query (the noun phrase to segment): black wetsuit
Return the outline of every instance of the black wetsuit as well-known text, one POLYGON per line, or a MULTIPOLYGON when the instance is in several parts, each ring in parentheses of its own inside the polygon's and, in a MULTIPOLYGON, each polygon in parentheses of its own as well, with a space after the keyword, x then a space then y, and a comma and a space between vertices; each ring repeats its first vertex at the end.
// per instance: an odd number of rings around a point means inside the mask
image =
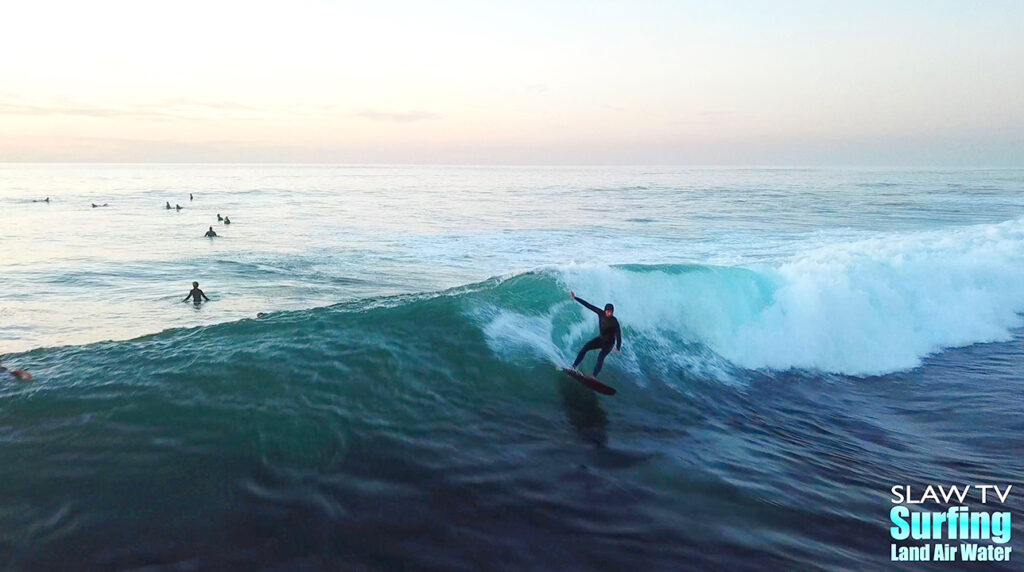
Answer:
POLYGON ((621 350, 621 333, 619 323, 615 317, 606 316, 604 311, 592 305, 577 296, 575 300, 599 316, 599 335, 585 344, 578 354, 573 364, 574 369, 582 362, 586 353, 595 349, 601 349, 593 373, 595 378, 603 367, 603 362, 614 345, 617 350, 621 350))
POLYGON ((209 300, 203 291, 197 287, 192 289, 183 301, 187 301, 190 297, 193 298, 193 303, 197 304, 201 303, 201 299, 209 300))

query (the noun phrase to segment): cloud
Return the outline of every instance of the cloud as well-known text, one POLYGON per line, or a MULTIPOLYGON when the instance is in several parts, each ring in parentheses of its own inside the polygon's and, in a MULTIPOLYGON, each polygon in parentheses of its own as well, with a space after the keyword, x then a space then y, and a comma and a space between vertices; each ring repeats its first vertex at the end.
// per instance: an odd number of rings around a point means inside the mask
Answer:
POLYGON ((186 117, 151 110, 147 111, 141 110, 133 110, 129 108, 114 108, 98 106, 80 105, 40 105, 10 102, 0 102, 0 115, 24 115, 41 116, 64 115, 101 118, 118 117, 129 117, 142 118, 154 120, 181 119, 186 117))
POLYGON ((527 86, 526 90, 530 95, 537 96, 543 95, 548 93, 549 89, 546 84, 540 83, 535 83, 527 86))
POLYGON ((184 97, 168 98, 158 102, 131 104, 120 106, 106 106, 77 102, 65 97, 52 98, 41 103, 28 103, 28 98, 9 92, 0 92, 0 115, 45 116, 61 115, 100 118, 132 118, 159 121, 175 119, 193 120, 202 118, 202 111, 207 110, 234 111, 253 111, 255 108, 231 101, 202 101, 184 97))
POLYGON ((178 97, 168 98, 156 103, 134 105, 133 107, 157 107, 187 109, 213 109, 224 110, 255 111, 256 108, 236 102, 223 100, 215 101, 204 101, 182 96, 178 97))
POLYGON ((419 110, 402 113, 398 112, 390 112, 375 110, 364 110, 356 113, 357 116, 376 121, 385 121, 403 123, 410 123, 425 120, 439 119, 443 117, 438 114, 426 111, 419 110))

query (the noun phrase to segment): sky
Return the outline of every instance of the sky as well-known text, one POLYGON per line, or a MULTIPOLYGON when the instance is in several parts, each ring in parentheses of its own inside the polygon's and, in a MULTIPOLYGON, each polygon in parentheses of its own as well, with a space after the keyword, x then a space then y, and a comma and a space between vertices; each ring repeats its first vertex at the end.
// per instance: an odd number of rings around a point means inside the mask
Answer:
POLYGON ((286 1, 0 1, 0 162, 218 162, 311 163, 805 165, 1024 167, 1024 1, 844 1, 515 1, 356 2, 297 0, 286 1))

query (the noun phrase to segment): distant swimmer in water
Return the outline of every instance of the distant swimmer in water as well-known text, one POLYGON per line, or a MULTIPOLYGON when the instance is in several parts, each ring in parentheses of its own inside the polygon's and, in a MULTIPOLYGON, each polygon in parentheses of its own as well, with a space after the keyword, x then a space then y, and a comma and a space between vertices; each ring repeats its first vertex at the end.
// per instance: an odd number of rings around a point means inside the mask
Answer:
POLYGON ((191 192, 190 195, 190 201, 194 200, 193 194, 191 192))
MULTIPOLYGON (((24 381, 28 381, 32 380, 31 374, 26 370, 18 369, 10 370, 0 364, 0 377, 7 375, 20 380, 24 381)), ((0 355, 0 359, 2 359, 3 355, 0 355)))
POLYGON ((213 238, 218 236, 216 232, 212 230, 212 226, 210 226, 208 231, 205 233, 205 237, 213 238))
POLYGON ((105 203, 101 205, 98 205, 94 203, 91 204, 92 208, 108 207, 110 205, 107 203, 105 203))
POLYGON ((166 205, 165 207, 167 210, 171 210, 172 208, 168 201, 167 203, 166 201, 166 205))
POLYGON ((223 221, 223 217, 218 213, 216 216, 218 221, 223 221))
POLYGON ((199 289, 199 282, 193 282, 193 289, 191 290, 183 301, 183 302, 187 302, 191 297, 194 304, 200 304, 204 300, 209 301, 209 299, 201 289, 199 289))
POLYGON ((570 292, 571 298, 599 316, 599 336, 587 342, 579 352, 573 364, 573 369, 577 369, 587 353, 595 349, 601 349, 592 375, 596 378, 602 367, 605 358, 614 346, 617 354, 621 349, 621 331, 617 319, 613 317, 614 306, 608 302, 602 310, 575 296, 574 292, 570 292))
POLYGON ((48 197, 44 198, 46 199, 40 200, 34 200, 31 202, 43 202, 48 203, 50 202, 50 198, 48 197))
POLYGON ((225 225, 230 224, 231 224, 229 217, 225 216, 223 221, 225 225))
POLYGON ((175 209, 179 211, 182 210, 183 207, 180 206, 180 204, 176 204, 175 209))

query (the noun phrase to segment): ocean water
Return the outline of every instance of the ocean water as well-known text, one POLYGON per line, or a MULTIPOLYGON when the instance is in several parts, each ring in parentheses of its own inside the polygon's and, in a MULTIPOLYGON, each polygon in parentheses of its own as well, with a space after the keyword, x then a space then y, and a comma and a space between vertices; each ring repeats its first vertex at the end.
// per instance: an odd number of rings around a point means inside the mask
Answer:
MULTIPOLYGON (((7 569, 505 569, 594 570, 921 568, 890 562, 890 486, 909 484, 1014 484, 1024 475, 1024 320, 1024 170, 753 169, 207 165, 7 165, 0 166, 0 346, 5 366, 31 369, 34 382, 0 381, 0 567, 7 569), (596 330, 596 319, 568 297, 570 289, 595 304, 614 303, 623 328, 623 352, 609 356, 601 378, 619 390, 615 397, 599 397, 557 371, 596 330), (199 306, 181 302, 195 279, 213 301, 199 306), (211 224, 220 237, 202 237, 211 224)), ((1020 532, 1024 502, 1016 491, 1006 503, 1020 532)), ((1015 560, 978 569, 1021 569, 1015 560)))

